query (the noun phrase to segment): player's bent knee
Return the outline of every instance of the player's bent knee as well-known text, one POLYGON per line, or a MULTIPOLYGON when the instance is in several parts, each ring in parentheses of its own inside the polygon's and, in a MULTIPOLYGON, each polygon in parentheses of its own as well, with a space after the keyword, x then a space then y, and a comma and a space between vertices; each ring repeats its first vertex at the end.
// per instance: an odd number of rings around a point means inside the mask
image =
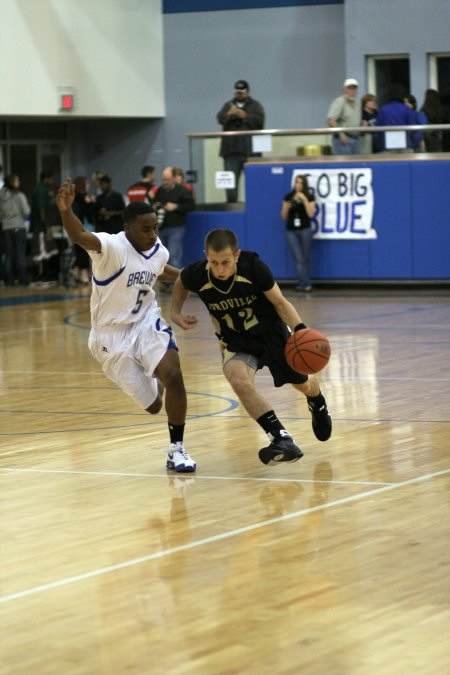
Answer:
POLYGON ((148 407, 146 409, 147 412, 151 414, 157 414, 161 410, 163 402, 162 397, 158 395, 154 402, 148 407))
POLYGON ((231 386, 237 395, 245 395, 251 392, 254 388, 253 383, 248 381, 248 379, 236 378, 229 378, 229 382, 231 386))

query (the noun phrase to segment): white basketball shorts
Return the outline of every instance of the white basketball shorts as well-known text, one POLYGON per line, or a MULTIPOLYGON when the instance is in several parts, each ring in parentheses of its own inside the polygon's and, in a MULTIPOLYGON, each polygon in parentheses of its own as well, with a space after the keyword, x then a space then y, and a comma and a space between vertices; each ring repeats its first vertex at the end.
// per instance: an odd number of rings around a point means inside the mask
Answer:
POLYGON ((171 329, 158 312, 153 315, 138 323, 125 326, 103 327, 92 327, 89 338, 88 345, 93 356, 102 366, 104 374, 115 383, 142 408, 147 409, 155 400, 158 392, 156 379, 153 373, 169 347, 176 347, 175 339, 171 329))

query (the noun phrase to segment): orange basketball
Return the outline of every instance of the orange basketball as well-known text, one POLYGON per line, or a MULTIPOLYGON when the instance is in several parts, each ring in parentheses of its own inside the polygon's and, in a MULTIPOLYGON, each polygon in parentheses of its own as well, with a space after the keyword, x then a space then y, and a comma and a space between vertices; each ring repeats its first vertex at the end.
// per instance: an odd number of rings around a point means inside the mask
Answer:
POLYGON ((331 352, 331 348, 327 338, 320 332, 311 328, 306 328, 297 331, 291 334, 288 339, 285 346, 285 353, 286 359, 290 367, 298 373, 305 374, 313 374, 322 370, 327 364, 329 360, 331 352))

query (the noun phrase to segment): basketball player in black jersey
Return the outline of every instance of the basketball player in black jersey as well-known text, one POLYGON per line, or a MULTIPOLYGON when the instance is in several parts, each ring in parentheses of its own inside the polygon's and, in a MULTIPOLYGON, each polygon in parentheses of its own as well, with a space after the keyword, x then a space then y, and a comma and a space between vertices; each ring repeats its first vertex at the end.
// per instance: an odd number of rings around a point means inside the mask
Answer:
POLYGON ((265 464, 297 461, 303 454, 268 403, 255 389, 254 378, 256 371, 266 365, 270 369, 276 388, 288 383, 306 396, 312 419, 312 428, 319 441, 327 441, 332 434, 332 422, 316 376, 298 374, 287 364, 284 353, 285 344, 291 330, 295 331, 305 327, 296 309, 282 294, 268 266, 253 252, 239 249, 237 237, 231 230, 221 228, 210 231, 205 238, 206 259, 191 264, 183 269, 173 288, 171 319, 183 329, 192 329, 198 324, 195 316, 182 314, 183 305, 190 292, 196 292, 209 311, 222 350, 223 372, 247 412, 269 436, 270 444, 259 451, 259 458, 265 464))

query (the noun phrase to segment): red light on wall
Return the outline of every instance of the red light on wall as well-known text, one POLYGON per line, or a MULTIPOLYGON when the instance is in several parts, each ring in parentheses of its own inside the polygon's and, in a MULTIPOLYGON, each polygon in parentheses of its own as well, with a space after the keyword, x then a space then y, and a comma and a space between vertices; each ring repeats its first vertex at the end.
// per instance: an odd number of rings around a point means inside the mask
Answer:
POLYGON ((74 96, 70 94, 65 94, 61 96, 61 110, 68 111, 69 111, 73 110, 74 106, 74 96))

